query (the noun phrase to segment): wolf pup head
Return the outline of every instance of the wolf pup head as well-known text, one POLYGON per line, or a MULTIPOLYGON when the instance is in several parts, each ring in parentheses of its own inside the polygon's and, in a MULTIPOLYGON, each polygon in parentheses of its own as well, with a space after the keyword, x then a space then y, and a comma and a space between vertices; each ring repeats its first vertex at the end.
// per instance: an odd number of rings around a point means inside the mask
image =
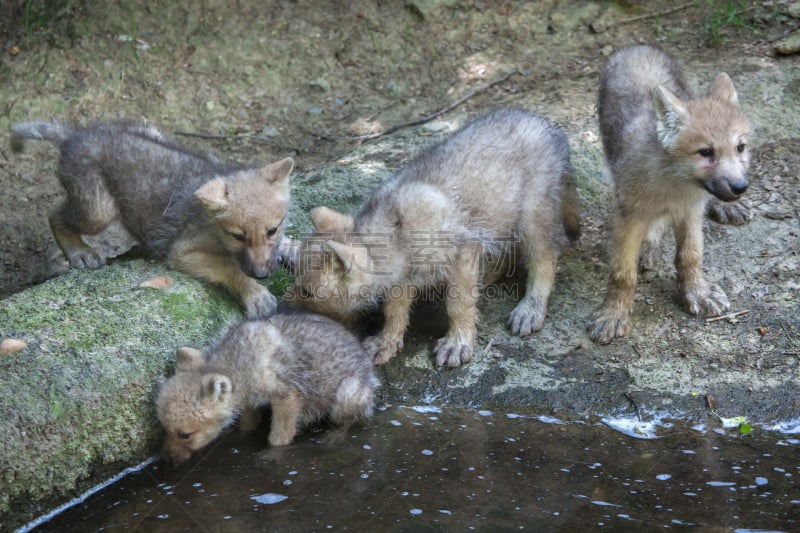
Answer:
POLYGON ((748 186, 747 171, 751 154, 748 145, 751 129, 749 121, 740 109, 737 94, 732 82, 727 74, 719 73, 711 85, 706 96, 695 100, 683 101, 663 86, 657 88, 654 95, 654 105, 658 121, 657 126, 658 137, 664 149, 678 160, 685 161, 687 177, 698 181, 707 191, 723 201, 734 201, 740 198, 748 186))
POLYGON ((220 240, 227 250, 237 258, 243 272, 252 277, 261 278, 268 276, 275 267, 278 246, 281 242, 290 194, 289 176, 294 164, 290 157, 261 168, 250 169, 211 180, 199 188, 194 194, 220 229, 220 240))
POLYGON ((295 280, 284 296, 284 300, 338 320, 348 321, 373 304, 375 300, 372 288, 371 260, 368 243, 353 242, 354 221, 352 217, 325 207, 319 207, 311 210, 310 214, 316 233, 303 240, 299 248, 295 269, 295 280))
POLYGON ((194 452, 204 447, 212 441, 228 426, 234 421, 236 414, 232 400, 232 384, 230 379, 224 375, 202 372, 205 357, 201 351, 190 348, 178 348, 177 353, 177 363, 176 374, 162 386, 157 401, 157 415, 167 434, 161 455, 176 465, 188 460, 194 452))

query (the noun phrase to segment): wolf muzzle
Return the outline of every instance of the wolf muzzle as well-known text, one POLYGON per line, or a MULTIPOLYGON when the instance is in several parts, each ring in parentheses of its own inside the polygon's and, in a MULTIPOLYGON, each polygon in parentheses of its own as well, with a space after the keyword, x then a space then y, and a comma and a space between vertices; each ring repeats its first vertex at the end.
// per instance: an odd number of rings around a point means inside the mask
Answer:
POLYGON ((748 182, 746 178, 740 179, 716 178, 718 179, 710 180, 705 182, 705 189, 719 199, 723 201, 729 202, 737 200, 744 194, 748 187, 748 182))

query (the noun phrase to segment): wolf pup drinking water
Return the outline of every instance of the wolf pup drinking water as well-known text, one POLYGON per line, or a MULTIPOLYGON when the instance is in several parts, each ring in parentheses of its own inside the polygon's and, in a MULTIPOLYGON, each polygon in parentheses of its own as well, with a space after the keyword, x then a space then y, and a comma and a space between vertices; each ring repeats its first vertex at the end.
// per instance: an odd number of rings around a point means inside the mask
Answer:
POLYGON ((345 426, 366 419, 372 412, 374 391, 378 384, 372 360, 362 349, 358 340, 341 325, 325 317, 307 314, 278 314, 266 319, 244 322, 232 328, 216 346, 205 352, 189 348, 178 348, 176 374, 161 387, 157 402, 157 415, 167 433, 162 455, 176 464, 184 461, 213 440, 240 415, 241 429, 255 429, 259 421, 259 407, 270 404, 272 413, 268 443, 273 446, 289 445, 300 427, 324 418, 335 424, 345 426))
POLYGON ((554 281, 558 251, 557 244, 564 231, 573 239, 579 235, 577 201, 567 139, 563 131, 541 116, 517 109, 499 109, 471 122, 447 140, 424 151, 393 178, 376 189, 355 218, 321 206, 310 213, 317 233, 305 239, 298 250, 295 284, 287 290, 286 300, 338 318, 346 318, 382 302, 386 322, 381 333, 365 340, 365 347, 379 365, 387 362, 401 349, 413 300, 429 288, 443 287, 449 325, 446 336, 437 342, 436 363, 440 366, 456 367, 471 360, 475 343, 478 299, 481 293, 481 268, 490 260, 516 247, 523 253, 528 273, 526 293, 509 317, 511 333, 523 336, 542 329, 549 295, 554 281))
POLYGON ((283 228, 290 194, 289 177, 293 164, 291 157, 260 168, 250 168, 221 162, 211 157, 190 152, 173 144, 151 125, 126 123, 104 124, 74 129, 59 123, 31 122, 12 125, 12 149, 21 151, 24 139, 48 140, 59 146, 61 153, 57 176, 67 191, 67 200, 49 219, 54 238, 73 268, 98 268, 107 260, 83 241, 82 235, 98 234, 117 218, 153 257, 166 258, 171 267, 199 278, 223 285, 242 302, 248 317, 266 316, 275 311, 276 298, 252 278, 267 276, 273 269, 283 237, 283 228))
MULTIPOLYGON (((736 90, 727 74, 719 73, 709 87, 708 95, 692 97, 678 63, 658 48, 640 45, 622 49, 611 56, 601 75, 598 106, 600 128, 605 155, 614 181, 616 200, 611 251, 611 273, 605 298, 589 325, 590 335, 595 342, 604 343, 626 335, 631 327, 631 311, 637 280, 637 261, 647 266, 665 223, 671 223, 677 244, 675 259, 678 286, 682 300, 689 314, 717 314, 729 308, 727 296, 719 286, 705 280, 702 270, 703 243, 702 224, 710 196, 725 202, 737 201, 748 187, 750 123, 739 107, 736 90)), ((734 203, 729 211, 720 203, 708 212, 713 218, 741 222, 746 214, 734 203)))

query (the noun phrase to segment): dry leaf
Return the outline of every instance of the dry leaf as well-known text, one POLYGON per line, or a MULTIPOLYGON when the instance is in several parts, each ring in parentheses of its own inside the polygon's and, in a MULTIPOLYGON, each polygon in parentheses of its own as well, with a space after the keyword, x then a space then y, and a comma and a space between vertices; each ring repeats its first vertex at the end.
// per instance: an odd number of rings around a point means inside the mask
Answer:
POLYGON ((172 284, 172 280, 167 276, 157 276, 147 280, 143 282, 138 285, 139 288, 150 288, 159 290, 163 290, 169 288, 172 284))
POLYGON ((20 351, 26 348, 27 344, 23 340, 17 339, 8 338, 0 342, 0 354, 12 354, 20 351))

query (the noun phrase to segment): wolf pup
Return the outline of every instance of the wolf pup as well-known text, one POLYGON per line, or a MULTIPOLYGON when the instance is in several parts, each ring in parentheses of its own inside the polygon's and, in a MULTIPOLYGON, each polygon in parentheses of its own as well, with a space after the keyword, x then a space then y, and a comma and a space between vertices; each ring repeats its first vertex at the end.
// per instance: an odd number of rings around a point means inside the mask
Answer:
POLYGON ((24 139, 48 140, 59 146, 61 155, 57 176, 67 191, 67 200, 49 218, 53 237, 73 268, 98 268, 107 260, 83 241, 82 234, 98 234, 117 218, 150 255, 166 259, 171 267, 189 274, 224 286, 241 301, 248 317, 266 316, 275 311, 277 300, 252 277, 264 278, 273 270, 278 250, 283 238, 283 228, 290 194, 289 177, 293 164, 291 157, 260 168, 250 168, 221 162, 211 157, 190 152, 172 143, 153 127, 145 124, 103 124, 74 129, 59 123, 31 122, 12 125, 12 149, 21 151, 24 139))
POLYGON ((511 333, 522 336, 541 330, 556 269, 557 244, 564 229, 572 240, 579 235, 576 194, 566 137, 562 130, 541 116, 517 109, 498 109, 470 123, 447 140, 426 150, 393 178, 377 188, 357 215, 349 216, 321 206, 310 212, 317 233, 301 242, 294 285, 287 291, 287 300, 342 320, 382 302, 385 324, 381 333, 365 340, 365 347, 379 365, 387 362, 401 349, 412 303, 423 291, 443 288, 449 323, 448 333, 435 346, 436 364, 455 368, 471 360, 474 348, 482 266, 508 252, 510 242, 524 254, 528 273, 526 293, 509 317, 511 333))
POLYGON ((347 426, 371 416, 374 392, 378 384, 373 363, 354 336, 336 322, 322 316, 306 314, 278 314, 266 319, 244 322, 232 328, 217 345, 204 353, 192 348, 178 348, 176 374, 162 386, 157 401, 157 415, 167 433, 162 455, 176 464, 183 462, 214 439, 241 414, 241 429, 255 429, 259 422, 258 407, 270 404, 272 413, 268 443, 274 447, 290 444, 300 427, 324 418, 335 424, 347 426))
POLYGON ((642 245, 646 241, 643 263, 647 263, 664 225, 671 222, 677 245, 675 260, 678 286, 683 303, 690 314, 717 314, 729 308, 729 302, 722 289, 704 278, 702 270, 703 241, 702 224, 709 195, 726 202, 737 201, 748 188, 750 122, 740 109, 736 92, 730 78, 724 73, 717 74, 705 96, 693 98, 677 62, 658 48, 640 45, 622 49, 611 56, 601 75, 598 106, 600 128, 605 155, 614 179, 616 202, 612 233, 611 273, 605 298, 589 324, 590 336, 595 342, 604 343, 626 335, 631 327, 631 311, 637 280, 637 265, 642 245))

